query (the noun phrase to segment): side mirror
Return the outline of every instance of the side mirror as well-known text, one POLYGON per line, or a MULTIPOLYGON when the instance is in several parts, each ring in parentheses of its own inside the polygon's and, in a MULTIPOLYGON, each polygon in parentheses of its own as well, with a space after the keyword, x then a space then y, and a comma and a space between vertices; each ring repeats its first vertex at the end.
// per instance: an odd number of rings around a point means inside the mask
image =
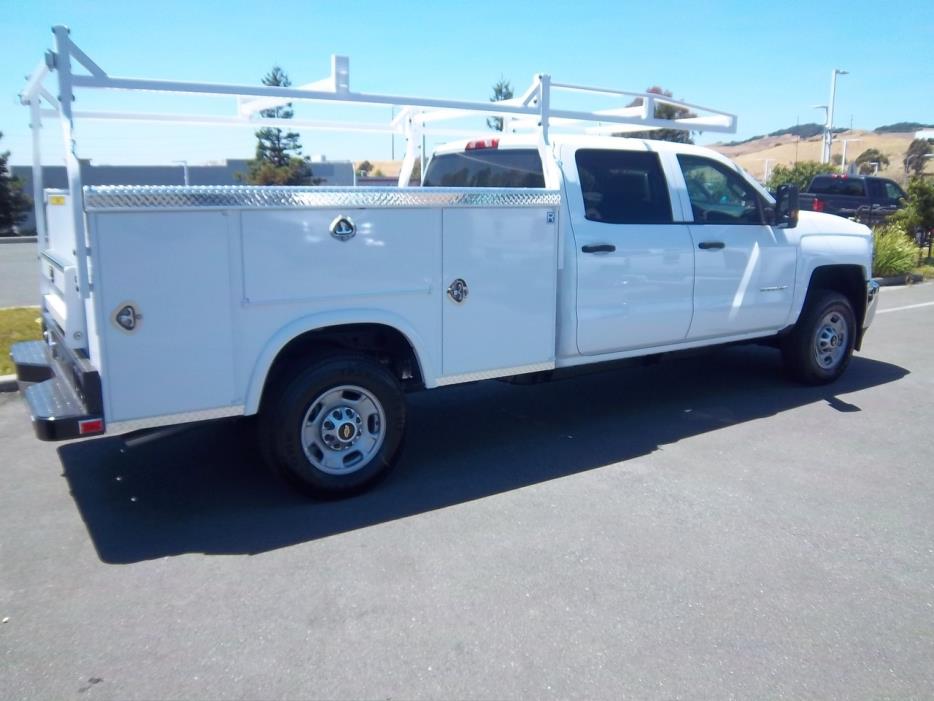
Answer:
POLYGON ((797 185, 786 184, 779 187, 776 195, 776 199, 774 219, 774 226, 781 228, 795 228, 798 222, 799 206, 799 191, 797 185))

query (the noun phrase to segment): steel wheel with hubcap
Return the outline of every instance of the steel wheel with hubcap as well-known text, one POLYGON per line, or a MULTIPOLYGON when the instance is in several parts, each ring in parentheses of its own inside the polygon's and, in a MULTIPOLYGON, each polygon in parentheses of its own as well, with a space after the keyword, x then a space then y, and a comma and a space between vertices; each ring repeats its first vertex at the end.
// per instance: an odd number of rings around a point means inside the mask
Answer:
POLYGON ((849 333, 846 320, 842 312, 837 310, 832 310, 823 316, 817 327, 817 331, 815 335, 814 349, 816 361, 820 367, 826 370, 832 370, 841 362, 846 353, 849 333))
POLYGON ((817 290, 811 293, 798 321, 791 333, 783 339, 781 347, 786 366, 795 378, 807 384, 822 384, 834 381, 844 372, 851 358, 855 339, 856 320, 851 303, 843 294, 827 290, 817 290))
POLYGON ((385 437, 385 414, 377 398, 362 387, 351 385, 343 385, 326 391, 312 402, 302 421, 302 442, 305 454, 311 464, 325 473, 338 475, 350 473, 367 464, 378 451, 385 437))
POLYGON ((392 466, 401 445, 405 422, 405 406, 401 386, 390 372, 366 355, 349 354, 322 359, 306 368, 287 374, 264 398, 259 421, 261 446, 268 462, 276 471, 298 487, 317 496, 343 496, 362 491, 384 476, 392 466))

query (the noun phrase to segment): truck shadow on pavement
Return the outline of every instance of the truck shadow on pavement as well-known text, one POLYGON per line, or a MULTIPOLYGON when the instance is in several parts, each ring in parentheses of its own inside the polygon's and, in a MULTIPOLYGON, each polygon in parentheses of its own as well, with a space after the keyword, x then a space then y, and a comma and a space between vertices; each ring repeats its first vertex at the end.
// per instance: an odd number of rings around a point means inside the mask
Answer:
POLYGON ((245 421, 216 422, 127 449, 120 436, 73 443, 59 448, 65 476, 102 562, 122 564, 187 553, 254 554, 359 529, 644 456, 666 444, 819 401, 843 413, 861 410, 838 396, 899 380, 908 370, 855 355, 847 374, 833 386, 813 388, 794 385, 782 377, 778 353, 768 348, 742 346, 644 368, 626 368, 533 386, 514 386, 494 381, 410 395, 409 429, 402 458, 389 478, 366 494, 344 501, 314 502, 293 493, 264 469, 245 421))

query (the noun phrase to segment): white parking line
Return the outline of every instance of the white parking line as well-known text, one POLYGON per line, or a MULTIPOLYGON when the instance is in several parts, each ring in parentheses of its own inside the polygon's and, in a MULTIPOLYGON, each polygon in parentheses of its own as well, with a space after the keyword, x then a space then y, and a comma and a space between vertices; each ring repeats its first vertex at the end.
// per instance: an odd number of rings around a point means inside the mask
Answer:
POLYGON ((921 303, 886 309, 877 310, 876 314, 881 314, 924 307, 930 306, 934 305, 934 301, 929 302, 921 303))

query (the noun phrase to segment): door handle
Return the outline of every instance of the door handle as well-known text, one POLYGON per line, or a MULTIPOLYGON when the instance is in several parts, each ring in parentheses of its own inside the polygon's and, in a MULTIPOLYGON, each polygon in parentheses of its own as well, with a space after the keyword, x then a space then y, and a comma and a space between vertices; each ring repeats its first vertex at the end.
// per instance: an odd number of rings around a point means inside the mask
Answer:
POLYGON ((698 248, 705 250, 711 250, 722 249, 725 247, 725 243, 720 241, 703 241, 698 244, 698 248))
POLYGON ((581 250, 585 253, 607 253, 614 252, 616 249, 615 245, 609 244, 590 244, 582 246, 581 250))

